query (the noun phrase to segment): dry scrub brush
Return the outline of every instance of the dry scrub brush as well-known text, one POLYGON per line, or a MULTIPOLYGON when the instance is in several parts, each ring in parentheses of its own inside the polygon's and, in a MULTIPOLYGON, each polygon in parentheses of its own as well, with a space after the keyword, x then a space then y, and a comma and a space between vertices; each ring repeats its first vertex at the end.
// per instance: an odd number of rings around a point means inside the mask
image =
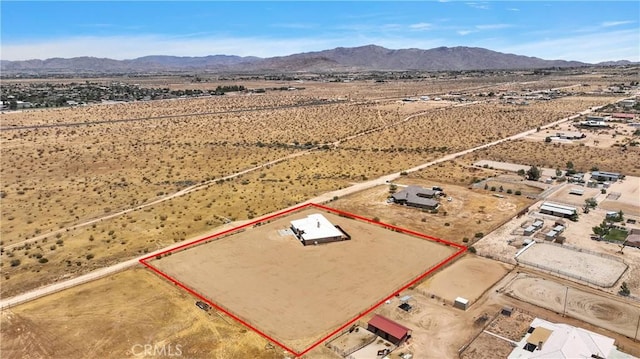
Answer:
POLYGON ((588 171, 595 166, 603 171, 619 172, 627 175, 640 176, 640 147, 629 147, 625 150, 619 147, 605 148, 597 148, 579 145, 523 141, 505 142, 505 143, 475 152, 464 157, 472 161, 485 159, 516 163, 526 165, 533 165, 551 168, 565 168, 567 163, 571 161, 577 171, 588 171))

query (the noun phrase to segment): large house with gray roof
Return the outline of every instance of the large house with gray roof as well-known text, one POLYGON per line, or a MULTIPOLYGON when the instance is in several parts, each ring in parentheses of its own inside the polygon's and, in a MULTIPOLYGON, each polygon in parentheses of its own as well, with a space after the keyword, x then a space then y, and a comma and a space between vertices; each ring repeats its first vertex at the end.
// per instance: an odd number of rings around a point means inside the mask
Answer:
POLYGON ((436 198, 440 192, 432 189, 425 189, 419 186, 411 185, 392 195, 392 198, 395 203, 414 207, 432 210, 437 209, 439 205, 439 203, 436 198))

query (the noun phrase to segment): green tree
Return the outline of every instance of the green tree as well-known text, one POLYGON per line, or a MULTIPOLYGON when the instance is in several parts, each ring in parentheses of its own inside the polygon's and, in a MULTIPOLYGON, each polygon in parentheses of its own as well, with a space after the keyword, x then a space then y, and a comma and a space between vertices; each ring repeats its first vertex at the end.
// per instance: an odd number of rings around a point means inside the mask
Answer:
POLYGON ((526 172, 527 178, 530 180, 536 181, 540 179, 541 173, 539 169, 534 165, 526 172))
POLYGON ((630 291, 628 287, 626 282, 622 282, 619 292, 620 295, 624 296, 628 296, 630 295, 630 291))
POLYGON ((597 200, 596 202, 595 198, 589 198, 585 200, 585 204, 587 208, 596 208, 597 206, 597 200))

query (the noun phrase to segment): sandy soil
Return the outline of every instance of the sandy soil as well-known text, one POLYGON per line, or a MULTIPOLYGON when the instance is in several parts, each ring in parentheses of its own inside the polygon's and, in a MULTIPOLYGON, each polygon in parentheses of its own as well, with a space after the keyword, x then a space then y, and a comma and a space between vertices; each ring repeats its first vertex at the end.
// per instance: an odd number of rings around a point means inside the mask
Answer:
POLYGON ((304 247, 292 236, 280 236, 276 230, 287 228, 290 220, 303 218, 312 213, 319 213, 318 209, 307 209, 235 235, 182 251, 152 262, 158 268, 272 336, 296 350, 301 351, 326 334, 394 292, 403 285, 454 253, 454 248, 388 230, 377 226, 327 213, 322 213, 333 223, 339 225, 352 236, 352 240, 304 247))
POLYGON ((629 214, 635 216, 640 216, 640 177, 626 176, 625 179, 612 183, 607 191, 608 193, 617 192, 622 195, 616 200, 604 200, 598 205, 602 208, 614 211, 623 210, 624 214, 629 214))
POLYGON ((510 265, 476 256, 468 255, 458 260, 454 265, 449 266, 434 276, 428 279, 418 286, 416 290, 421 291, 428 295, 433 294, 452 303, 455 298, 459 296, 469 300, 471 305, 489 288, 503 277, 512 267, 510 265))
POLYGON ((567 298, 566 313, 570 316, 630 337, 635 335, 636 325, 640 316, 640 305, 623 302, 600 294, 600 295, 574 287, 568 287, 557 282, 526 274, 520 274, 510 283, 505 292, 509 295, 519 299, 563 314, 565 303, 565 294, 567 298))
POLYGON ((596 197, 598 197, 601 193, 600 189, 596 188, 590 188, 572 184, 567 184, 547 198, 551 202, 573 206, 577 208, 582 208, 585 204, 585 200, 596 197), (568 193, 574 188, 584 190, 584 194, 580 196, 568 193))
POLYGON ((586 282, 608 288, 614 285, 623 273, 629 267, 621 261, 575 250, 571 248, 544 243, 536 243, 523 252, 517 259, 518 262, 530 265, 538 266, 544 270, 548 270, 586 282))
POLYGON ((178 288, 162 280, 146 269, 139 268, 130 270, 46 297, 2 312, 0 350, 3 358, 120 358, 140 358, 141 345, 163 346, 177 356, 177 350, 181 351, 181 357, 206 359, 211 358, 282 358, 282 349, 267 349, 268 341, 227 317, 213 312, 206 313, 194 305, 195 299, 178 288))
POLYGON ((484 359, 503 358, 507 358, 513 349, 511 343, 486 333, 481 333, 474 341, 462 354, 459 358, 466 359, 484 359))

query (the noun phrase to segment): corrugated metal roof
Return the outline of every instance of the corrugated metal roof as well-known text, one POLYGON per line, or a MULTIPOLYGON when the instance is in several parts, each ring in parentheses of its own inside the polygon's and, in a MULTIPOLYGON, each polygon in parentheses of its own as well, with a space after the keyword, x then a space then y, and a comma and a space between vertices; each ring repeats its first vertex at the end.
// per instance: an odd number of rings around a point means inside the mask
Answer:
POLYGON ((541 211, 545 211, 545 210, 550 212, 559 213, 567 215, 572 215, 576 212, 575 208, 574 210, 565 209, 551 206, 543 205, 542 205, 540 209, 541 211))
POLYGON ((407 335, 410 329, 405 327, 400 324, 393 321, 385 317, 376 314, 368 323, 370 325, 394 337, 394 338, 401 339, 407 335))

